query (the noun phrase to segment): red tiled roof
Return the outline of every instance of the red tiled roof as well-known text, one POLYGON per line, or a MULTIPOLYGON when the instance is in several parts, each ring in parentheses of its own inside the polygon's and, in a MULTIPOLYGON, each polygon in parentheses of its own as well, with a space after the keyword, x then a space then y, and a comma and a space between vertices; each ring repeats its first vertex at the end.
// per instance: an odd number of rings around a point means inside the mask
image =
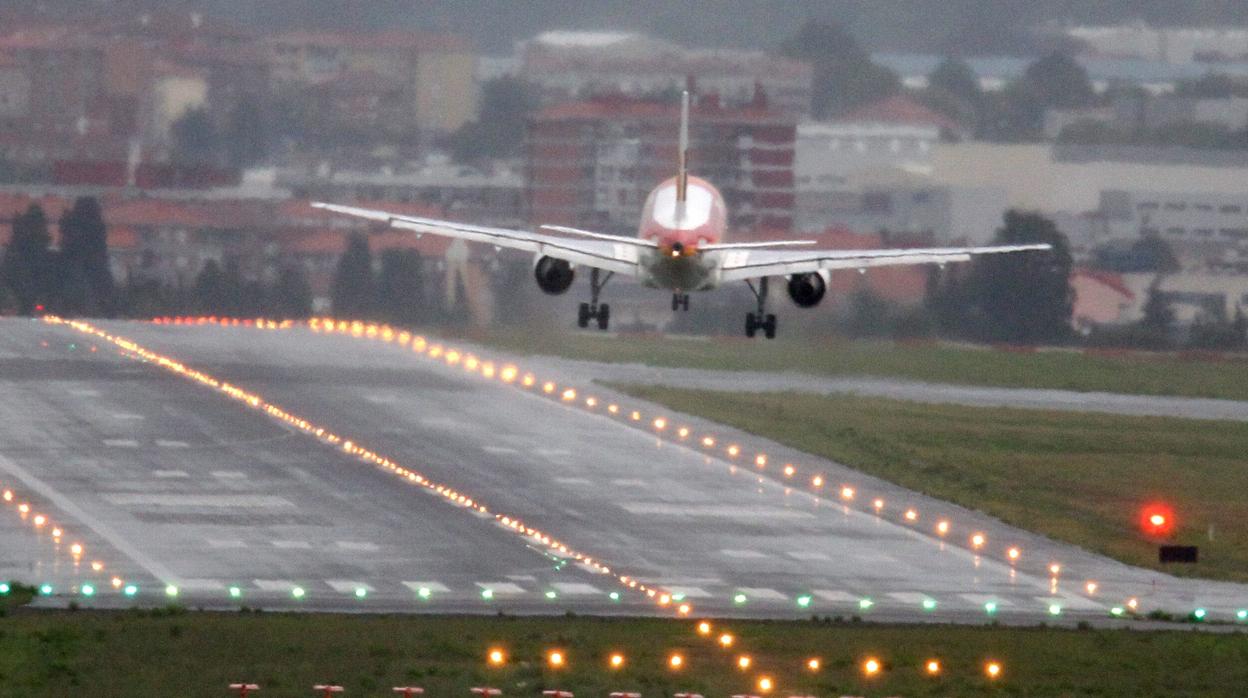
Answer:
POLYGON ((179 226, 189 228, 210 227, 213 222, 212 216, 203 209, 203 205, 185 202, 157 199, 130 199, 102 204, 105 221, 111 225, 134 226, 179 226))
POLYGON ((279 35, 270 39, 272 43, 287 45, 309 45, 321 47, 366 50, 413 49, 419 51, 442 52, 459 52, 471 50, 470 44, 465 38, 456 35, 409 31, 394 31, 371 34, 363 33, 296 31, 279 35))
POLYGON ((906 96, 896 95, 877 102, 865 105, 835 120, 845 123, 879 123, 930 126, 955 130, 961 128, 957 122, 924 106, 906 96))
MULTIPOLYGON (((331 229, 319 229, 315 230, 287 230, 276 236, 285 252, 302 255, 341 254, 346 247, 348 238, 354 231, 331 229)), ((450 238, 433 235, 426 235, 418 238, 411 232, 387 230, 383 232, 368 235, 370 249, 375 253, 381 250, 392 248, 413 249, 425 256, 436 257, 444 256, 451 242, 450 238)))
POLYGON ((1121 275, 1117 273, 1102 270, 1087 268, 1077 268, 1072 270, 1071 275, 1072 277, 1082 276, 1100 283, 1123 295, 1129 300, 1134 300, 1135 294, 1130 288, 1126 286, 1121 275))
MULTIPOLYGON (((680 116, 679 107, 674 104, 670 104, 632 99, 627 97, 615 95, 585 101, 560 104, 546 108, 535 117, 536 121, 623 119, 659 120, 677 123, 680 116)), ((707 104, 698 104, 691 107, 691 117, 699 122, 771 122, 792 123, 791 119, 773 111, 754 107, 742 108, 725 108, 707 104)))
POLYGON ((139 235, 131 227, 112 225, 107 227, 107 246, 111 249, 136 249, 139 245, 139 235))

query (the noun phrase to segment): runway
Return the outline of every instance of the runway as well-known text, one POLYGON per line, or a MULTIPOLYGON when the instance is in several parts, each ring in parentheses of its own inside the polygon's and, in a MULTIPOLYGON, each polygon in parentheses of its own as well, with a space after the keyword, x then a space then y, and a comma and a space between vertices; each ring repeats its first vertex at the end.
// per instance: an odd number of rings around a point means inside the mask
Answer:
POLYGON ((42 603, 112 605, 167 603, 166 586, 186 605, 417 612, 668 613, 679 603, 691 603, 697 614, 773 617, 848 616, 893 620, 1112 622, 1108 611, 1134 597, 1145 608, 1186 613, 1199 606, 1226 620, 1248 604, 1248 590, 1239 585, 1182 580, 1117 564, 723 427, 672 414, 668 420, 740 445, 743 454, 764 453, 776 467, 759 470, 748 461, 647 429, 654 410, 577 380, 559 384, 580 389, 575 401, 473 373, 394 344, 308 330, 164 326, 116 322, 97 325, 247 390, 478 500, 496 516, 457 507, 376 467, 150 363, 139 362, 68 327, 5 319, 0 327, 0 426, 0 481, 72 530, 88 551, 76 565, 65 553, 68 537, 56 544, 7 506, 0 513, 1 574, 55 589, 42 603), (613 569, 608 575, 524 541, 494 518, 503 514, 529 522, 613 569), (672 597, 671 609, 619 583, 619 571, 672 597), (788 480, 778 464, 799 463, 804 478, 819 472, 820 487, 788 480), (621 415, 586 407, 587 390, 622 406, 621 415), (133 599, 109 588, 113 575, 140 590, 133 599), (932 532, 937 519, 952 524, 948 537, 932 532), (979 551, 966 542, 972 531, 988 541, 979 551), (1012 564, 1003 551, 1016 545, 1023 556, 1012 564), (109 591, 82 598, 83 584, 109 591), (97 555, 107 567, 98 573, 89 566, 97 555), (1062 565, 1056 579, 1047 570, 1055 560, 1062 565))

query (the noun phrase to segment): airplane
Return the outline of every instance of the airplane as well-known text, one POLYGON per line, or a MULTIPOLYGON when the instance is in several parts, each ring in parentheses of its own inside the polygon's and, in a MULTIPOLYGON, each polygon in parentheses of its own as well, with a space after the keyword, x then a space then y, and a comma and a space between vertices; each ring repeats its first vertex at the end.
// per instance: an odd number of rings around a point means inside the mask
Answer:
POLYGON ((810 240, 727 242, 727 210, 723 196, 710 182, 689 173, 689 93, 685 91, 681 99, 676 175, 660 183, 646 198, 637 237, 614 235, 557 225, 541 225, 538 232, 490 227, 390 213, 385 211, 321 202, 311 204, 315 208, 376 222, 418 234, 434 234, 534 253, 534 277, 540 289, 551 296, 565 293, 573 283, 578 265, 590 270, 590 301, 579 305, 578 326, 585 329, 593 319, 601 331, 609 328, 610 305, 598 302, 603 289, 615 274, 636 278, 643 286, 672 292, 672 311, 689 309, 689 292, 712 290, 728 282, 744 281, 755 296, 757 310, 746 315, 745 334, 752 339, 760 329, 769 340, 776 336, 776 317, 766 311, 770 277, 784 277, 791 300, 801 308, 815 307, 824 297, 831 271, 845 269, 864 271, 875 266, 963 263, 978 255, 1050 250, 1048 244, 912 249, 842 250, 800 249, 817 243, 810 240))

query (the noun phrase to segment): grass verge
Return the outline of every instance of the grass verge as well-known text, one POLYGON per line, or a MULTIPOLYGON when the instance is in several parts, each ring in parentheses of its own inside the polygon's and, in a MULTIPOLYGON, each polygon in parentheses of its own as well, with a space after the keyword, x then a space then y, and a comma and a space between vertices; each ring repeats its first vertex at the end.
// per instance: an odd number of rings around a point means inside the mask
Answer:
POLYGON ((617 337, 567 333, 498 330, 468 334, 466 338, 517 353, 542 354, 596 361, 725 370, 794 371, 815 375, 891 377, 930 382, 976 385, 1232 399, 1248 400, 1248 364, 1238 360, 1197 360, 1174 354, 1144 355, 1094 355, 1071 351, 1045 351, 1025 353, 943 345, 905 345, 892 342, 786 339, 771 341, 725 338, 709 340, 669 337, 617 337))
POLYGON ((1093 550, 1134 565, 1157 568, 1156 544, 1143 536, 1138 525, 1143 505, 1157 500, 1169 504, 1177 513, 1173 541, 1201 546, 1199 564, 1167 567, 1169 573, 1248 582, 1248 522, 1243 495, 1248 491, 1248 424, 1178 419, 932 405, 873 398, 787 394, 740 394, 641 386, 615 386, 635 396, 737 428, 855 468, 925 494, 988 513, 1014 525, 1093 550))
POLYGON ((738 640, 730 652, 695 634, 692 622, 652 619, 467 617, 191 613, 167 611, 106 613, 20 613, 6 620, 0 635, 0 677, 4 695, 39 696, 73 695, 214 697, 226 695, 226 684, 245 680, 261 684, 263 696, 307 696, 313 683, 334 682, 345 686, 347 695, 391 695, 391 686, 419 685, 431 696, 468 696, 470 686, 498 686, 505 696, 540 696, 541 689, 569 689, 580 696, 606 696, 609 691, 636 691, 653 698, 687 690, 711 696, 758 692, 757 680, 765 674, 776 682, 771 695, 1075 695, 1237 695, 1248 678, 1248 644, 1237 634, 928 626, 873 626, 822 621, 722 623, 738 640), (544 657, 553 648, 566 652, 567 666, 558 672, 547 667, 544 657), (860 666, 869 657, 879 658, 884 670, 872 679, 864 678, 860 666), (500 647, 509 658, 502 668, 487 667, 487 651, 500 647), (1000 661, 1002 676, 990 682, 983 673, 987 660, 1000 661), (941 661, 942 675, 926 677, 921 668, 931 658, 941 661), (737 670, 734 660, 743 651, 754 659, 750 671, 737 670), (626 656, 622 670, 608 669, 608 657, 616 651, 626 656), (682 670, 670 671, 666 660, 675 651, 685 658, 682 670), (804 668, 812 656, 822 660, 819 672, 804 668))

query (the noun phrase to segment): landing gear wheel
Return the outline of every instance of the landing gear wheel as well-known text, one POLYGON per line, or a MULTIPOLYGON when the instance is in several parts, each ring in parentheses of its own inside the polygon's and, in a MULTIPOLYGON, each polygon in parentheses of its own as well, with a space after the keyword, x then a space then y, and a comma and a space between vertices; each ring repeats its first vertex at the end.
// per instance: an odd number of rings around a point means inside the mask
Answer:
POLYGON ((603 304, 599 306, 596 314, 598 329, 603 331, 607 330, 609 325, 610 311, 610 306, 607 304, 603 304))
POLYGON ((776 334, 776 316, 773 314, 768 314, 762 325, 766 339, 774 339, 776 334))
POLYGON ((577 322, 579 328, 587 328, 590 317, 590 308, 588 303, 583 303, 579 304, 577 322))
POLYGON ((754 338, 758 327, 754 313, 747 313, 745 325, 745 333, 748 338, 754 338))

